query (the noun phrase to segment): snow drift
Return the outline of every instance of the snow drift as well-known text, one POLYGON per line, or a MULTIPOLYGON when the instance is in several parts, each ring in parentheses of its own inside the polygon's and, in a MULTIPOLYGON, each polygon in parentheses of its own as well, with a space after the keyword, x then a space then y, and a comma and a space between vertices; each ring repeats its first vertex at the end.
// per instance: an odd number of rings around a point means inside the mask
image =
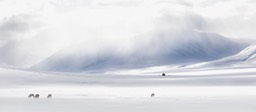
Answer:
MULTIPOLYGON (((103 50, 98 50, 98 53, 94 50, 88 53, 88 46, 83 44, 72 47, 68 49, 64 49, 58 52, 46 59, 40 63, 32 67, 32 69, 48 71, 72 72, 91 71, 110 70, 122 68, 134 68, 154 66, 163 65, 168 65, 179 64, 177 65, 196 63, 206 61, 210 61, 226 57, 237 53, 245 48, 246 44, 233 41, 222 36, 217 34, 193 31, 187 31, 187 33, 175 33, 163 32, 155 34, 146 40, 142 41, 137 40, 133 42, 132 46, 129 51, 126 48, 126 52, 122 52, 123 46, 117 46, 107 47, 103 50)), ((141 36, 147 36, 146 34, 141 36)))

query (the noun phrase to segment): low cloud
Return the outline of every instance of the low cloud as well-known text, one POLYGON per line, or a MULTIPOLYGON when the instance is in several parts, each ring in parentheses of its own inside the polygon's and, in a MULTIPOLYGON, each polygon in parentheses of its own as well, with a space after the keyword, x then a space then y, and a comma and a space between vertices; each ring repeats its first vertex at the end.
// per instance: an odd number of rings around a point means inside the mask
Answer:
POLYGON ((4 18, 0 23, 0 40, 5 41, 17 40, 21 40, 21 39, 25 38, 23 34, 25 34, 29 29, 30 31, 30 26, 28 18, 30 18, 25 15, 20 15, 16 16, 13 16, 8 18, 4 18))
MULTIPOLYGON (((28 15, 16 15, 8 18, 4 18, 0 23, 0 56, 1 60, 0 61, 1 65, 9 67, 8 66, 14 67, 17 66, 28 66, 29 64, 33 59, 31 57, 33 53, 30 53, 26 48, 27 45, 25 45, 30 43, 26 42, 27 40, 31 39, 33 34, 32 35, 33 30, 37 28, 36 26, 35 28, 35 21, 33 21, 33 17, 28 15)), ((35 46, 31 46, 29 47, 33 47, 35 46)))

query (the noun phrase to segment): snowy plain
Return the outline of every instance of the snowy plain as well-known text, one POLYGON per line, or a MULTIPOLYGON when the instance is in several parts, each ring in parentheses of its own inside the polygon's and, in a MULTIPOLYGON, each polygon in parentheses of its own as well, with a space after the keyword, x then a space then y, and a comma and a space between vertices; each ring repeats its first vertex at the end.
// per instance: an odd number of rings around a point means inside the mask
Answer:
POLYGON ((70 73, 64 72, 41 72, 34 70, 24 70, 1 68, 0 71, 0 112, 82 112, 86 111, 93 112, 100 112, 104 111, 111 112, 153 112, 157 111, 168 112, 172 111, 177 112, 250 112, 255 112, 256 94, 256 68, 249 63, 254 62, 255 49, 254 44, 239 53, 229 57, 214 61, 186 66, 160 66, 131 69, 124 69, 112 70, 105 72, 96 72, 92 73, 86 72, 74 72, 70 73), (28 94, 40 94, 40 99, 28 98, 28 94), (47 99, 47 94, 52 94, 53 98, 47 99), (230 60, 234 66, 229 65, 226 60, 230 60), (221 65, 226 64, 226 66, 219 67, 215 64, 221 65), (166 76, 162 76, 161 73, 166 73, 166 76), (156 96, 151 97, 151 93, 156 96))
POLYGON ((0 111, 3 112, 83 112, 87 111, 92 112, 100 112, 104 111, 111 112, 153 112, 157 111, 170 112, 217 112, 255 112, 256 94, 256 68, 241 68, 209 69, 169 69, 172 67, 166 66, 161 67, 154 67, 141 69, 116 71, 105 73, 74 73, 70 74, 66 73, 49 73, 7 69, 0 69, 0 80, 0 111), (40 94, 40 99, 32 99, 28 98, 28 94, 40 94), (49 94, 53 94, 53 98, 49 99, 45 97, 49 94), (168 75, 164 77, 161 75, 162 71, 168 75), (149 97, 153 92, 156 97, 149 97))

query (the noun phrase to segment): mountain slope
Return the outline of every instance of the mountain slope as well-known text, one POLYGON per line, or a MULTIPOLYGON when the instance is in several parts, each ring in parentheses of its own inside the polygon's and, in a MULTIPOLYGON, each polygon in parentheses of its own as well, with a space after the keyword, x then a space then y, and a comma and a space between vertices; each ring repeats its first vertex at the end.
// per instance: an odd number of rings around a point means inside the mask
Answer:
POLYGON ((253 44, 247 47, 243 50, 240 52, 236 54, 225 58, 210 62, 208 62, 197 64, 190 66, 191 67, 226 67, 235 66, 239 67, 244 66, 255 66, 256 64, 256 43, 253 44))
POLYGON ((191 31, 190 32, 172 35, 167 33, 156 34, 150 38, 146 41, 134 42, 132 51, 126 52, 121 52, 115 49, 119 49, 123 46, 118 46, 95 52, 91 53, 85 53, 86 46, 79 45, 76 47, 68 49, 65 49, 59 52, 48 58, 42 62, 32 67, 32 69, 51 71, 71 72, 92 71, 96 71, 113 69, 126 68, 134 68, 154 66, 175 64, 178 65, 196 63, 206 61, 210 61, 218 59, 232 55, 237 53, 243 49, 247 44, 235 42, 217 34, 191 31))

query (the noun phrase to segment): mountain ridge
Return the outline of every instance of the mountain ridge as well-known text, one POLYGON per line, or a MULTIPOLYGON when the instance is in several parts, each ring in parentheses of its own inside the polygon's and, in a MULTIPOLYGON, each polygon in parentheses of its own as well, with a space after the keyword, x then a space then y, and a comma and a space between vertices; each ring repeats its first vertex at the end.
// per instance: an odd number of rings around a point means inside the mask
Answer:
POLYGON ((169 35, 160 37, 158 34, 149 42, 145 43, 139 43, 133 51, 129 53, 125 54, 120 54, 119 52, 115 52, 115 49, 113 48, 101 51, 93 54, 80 53, 83 47, 78 47, 75 49, 67 50, 72 52, 66 53, 64 49, 62 53, 57 53, 31 68, 32 69, 48 71, 70 72, 93 71, 97 71, 113 69, 126 68, 135 68, 155 66, 178 64, 183 65, 215 60, 235 54, 244 49, 247 44, 236 42, 228 39, 220 35, 212 33, 196 32, 189 32, 191 35, 184 34, 176 35, 177 36, 171 39, 169 35))

